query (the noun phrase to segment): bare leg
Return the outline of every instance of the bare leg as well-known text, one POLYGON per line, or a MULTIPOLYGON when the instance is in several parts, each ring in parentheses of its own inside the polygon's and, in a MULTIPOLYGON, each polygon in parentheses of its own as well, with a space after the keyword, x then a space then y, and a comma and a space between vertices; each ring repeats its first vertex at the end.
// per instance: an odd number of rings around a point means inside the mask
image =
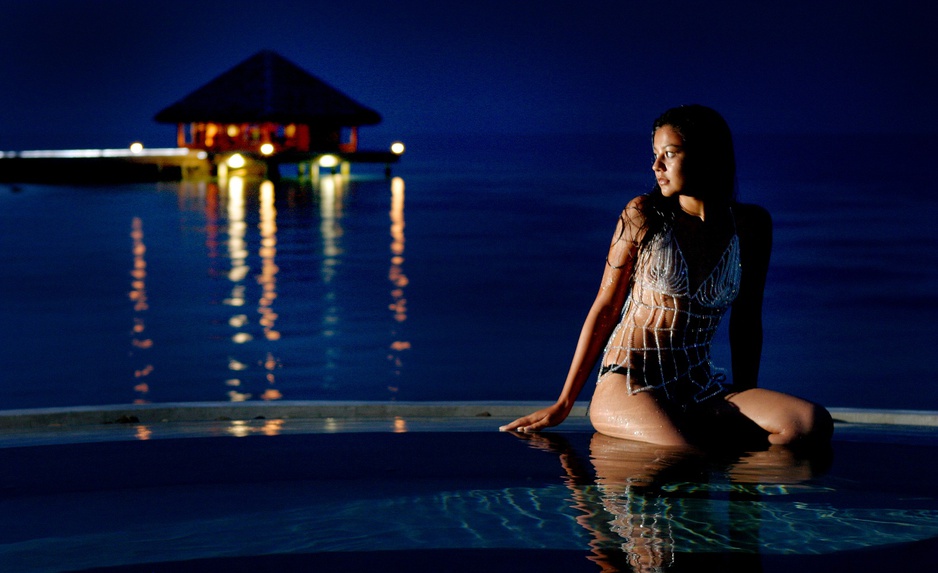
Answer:
POLYGON ((593 426, 598 432, 608 436, 670 446, 688 446, 689 442, 671 418, 650 393, 646 392, 629 395, 626 389, 625 376, 618 374, 610 374, 597 386, 590 404, 590 419, 593 426))
POLYGON ((765 389, 756 388, 729 395, 726 400, 737 407, 742 414, 770 433, 768 439, 771 444, 786 445, 810 441, 825 442, 829 440, 833 431, 833 425, 831 417, 827 410, 817 404, 786 394, 765 389))

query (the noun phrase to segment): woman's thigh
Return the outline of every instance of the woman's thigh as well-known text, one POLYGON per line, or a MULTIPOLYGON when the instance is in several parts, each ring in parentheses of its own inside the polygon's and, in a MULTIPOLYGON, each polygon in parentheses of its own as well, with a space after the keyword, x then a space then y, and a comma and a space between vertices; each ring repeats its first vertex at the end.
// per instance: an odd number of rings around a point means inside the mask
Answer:
POLYGON ((829 414, 821 407, 809 401, 783 393, 765 389, 756 388, 729 395, 726 399, 743 414, 769 433, 769 442, 775 444, 787 444, 810 437, 828 438, 832 427, 829 414))
POLYGON ((624 375, 608 374, 596 388, 590 404, 590 419, 593 426, 597 431, 608 436, 664 445, 687 446, 689 441, 651 392, 628 394, 624 375))

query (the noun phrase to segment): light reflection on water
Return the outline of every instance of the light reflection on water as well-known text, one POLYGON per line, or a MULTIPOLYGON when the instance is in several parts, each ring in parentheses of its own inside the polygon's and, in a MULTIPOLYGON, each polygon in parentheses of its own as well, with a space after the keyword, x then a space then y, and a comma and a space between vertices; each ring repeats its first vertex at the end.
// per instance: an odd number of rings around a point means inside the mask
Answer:
MULTIPOLYGON (((410 146, 405 209, 403 180, 376 175, 325 176, 314 186, 235 179, 220 183, 94 186, 0 185, 0 317, 0 362, 4 366, 0 408, 19 408, 241 399, 326 400, 555 400, 578 332, 602 271, 602 257, 621 205, 651 182, 646 164, 630 159, 647 153, 646 136, 596 140, 537 138, 499 143, 487 138, 433 138, 410 146)), ((817 147, 816 138, 752 137, 739 140, 742 199, 768 206, 777 225, 764 315, 766 336, 759 384, 835 407, 934 409, 934 392, 920 381, 934 378, 933 361, 926 360, 934 333, 935 241, 930 231, 937 194, 895 187, 888 152, 895 140, 879 137, 837 142, 822 163, 798 151, 817 147), (871 324, 889 324, 890 337, 869 336, 871 324), (885 369, 870 367, 869 356, 877 356, 885 369)), ((713 351, 716 365, 730 366, 728 347, 721 333, 713 351)))
POLYGON ((142 220, 138 217, 133 217, 131 236, 132 240, 133 266, 130 274, 132 278, 129 296, 133 304, 133 323, 130 353, 140 366, 134 370, 134 389, 138 396, 133 403, 147 403, 146 396, 150 390, 146 378, 153 372, 153 366, 148 360, 147 352, 153 344, 146 331, 146 313, 148 306, 146 287, 146 248, 142 220))
MULTIPOLYGON (((234 345, 227 365, 233 374, 224 383, 232 389, 227 392, 230 401, 245 401, 253 396, 238 390, 242 383, 239 374, 249 368, 248 364, 237 356, 237 346, 253 341, 255 337, 245 328, 253 322, 243 309, 248 312, 245 281, 252 277, 260 287, 255 320, 262 330, 263 340, 272 342, 279 340, 280 334, 276 329, 277 315, 272 306, 277 297, 277 234, 276 209, 274 205, 274 185, 269 181, 261 182, 259 188, 258 256, 260 260, 260 270, 253 277, 249 276, 251 269, 247 263, 248 249, 246 238, 248 230, 245 214, 245 181, 240 177, 235 176, 222 181, 221 192, 227 191, 228 207, 228 257, 231 267, 227 275, 232 284, 230 296, 222 302, 234 310, 227 323, 233 328, 231 340, 234 345)), ((267 386, 259 397, 265 400, 279 399, 282 395, 275 385, 279 361, 273 349, 269 346, 265 357, 261 362, 267 386)))
MULTIPOLYGON (((391 257, 388 278, 391 284, 391 295, 392 301, 389 307, 397 324, 402 325, 407 319, 407 300, 405 296, 405 289, 408 284, 408 278, 404 271, 405 238, 404 199, 404 180, 396 176, 391 183, 391 207, 389 212, 391 223, 390 233, 392 240, 390 246, 391 257)), ((401 329, 395 327, 391 333, 395 338, 391 344, 388 359, 393 363, 393 374, 396 378, 400 376, 404 362, 404 352, 411 348, 410 342, 399 339, 401 329)), ((400 389, 396 380, 388 388, 393 394, 400 389)))
MULTIPOLYGON (((361 274, 361 266, 386 265, 388 326, 383 343, 388 370, 385 397, 393 398, 399 391, 407 353, 412 347, 405 328, 408 317, 407 289, 410 281, 405 271, 405 183, 400 176, 385 182, 387 218, 383 257, 376 244, 363 256, 360 237, 353 239, 354 260, 348 260, 345 203, 351 190, 347 176, 336 174, 320 177, 313 189, 233 177, 214 182, 183 182, 176 189, 179 218, 202 240, 202 261, 188 261, 206 270, 208 284, 181 273, 177 277, 180 284, 193 283, 183 305, 176 309, 149 292, 148 240, 161 241, 160 233, 148 238, 148 214, 134 215, 130 223, 130 287, 128 295, 132 310, 131 338, 128 354, 133 365, 134 403, 149 403, 175 391, 164 386, 175 383, 165 375, 187 366, 179 357, 181 343, 203 372, 226 372, 215 395, 231 401, 309 399, 310 394, 296 394, 298 374, 306 372, 314 383, 325 388, 345 383, 349 359, 356 361, 349 348, 350 336, 374 335, 374 319, 364 319, 367 326, 362 328, 362 293, 348 291, 358 286, 351 274, 361 274), (215 332, 207 345, 196 336, 207 327, 215 332), (313 371, 296 364, 298 354, 316 366, 313 371), (280 383, 284 369, 292 369, 287 386, 280 383), (311 206, 316 212, 315 219, 301 214, 311 206), (223 289, 217 299, 209 294, 220 284, 223 289), (289 233, 282 253, 280 234, 289 233), (287 258, 289 267, 283 271, 281 258, 287 258), (282 217, 287 218, 287 229, 280 228, 282 217), (162 328, 151 328, 150 322, 159 322, 162 328), (178 324, 166 330, 166 321, 178 324)), ((380 298, 368 314, 380 313, 380 298)), ((369 234, 381 236, 365 225, 369 234)))
MULTIPOLYGON (((278 312, 273 308, 278 296, 277 287, 279 267, 276 260, 278 237, 277 214, 274 183, 267 181, 260 182, 257 237, 249 237, 258 241, 257 254, 262 268, 254 274, 247 263, 249 232, 245 211, 246 182, 237 176, 227 180, 228 216, 228 256, 231 266, 228 276, 232 284, 230 297, 223 304, 239 309, 243 307, 247 311, 233 314, 228 323, 236 330, 231 338, 233 355, 228 362, 233 376, 225 383, 233 388, 227 392, 232 402, 253 399, 253 394, 237 390, 243 384, 237 374, 253 367, 247 360, 242 360, 236 353, 239 346, 255 339, 246 328, 256 321, 262 330, 267 352, 261 363, 267 388, 258 396, 264 400, 281 400, 285 394, 276 386, 278 370, 282 367, 278 344, 283 334, 277 329, 278 312), (261 290, 256 306, 256 316, 250 313, 255 301, 246 301, 247 281, 256 281, 261 290)), ((343 308, 337 277, 343 266, 345 253, 344 202, 349 189, 346 176, 338 173, 319 177, 315 192, 319 206, 319 239, 321 246, 319 273, 322 286, 322 302, 318 336, 327 343, 321 350, 324 356, 323 379, 326 384, 335 383, 337 369, 341 368, 341 341, 335 339, 344 326, 343 308)), ((390 181, 390 218, 391 256, 388 277, 391 284, 391 309, 396 324, 407 320, 405 290, 408 281, 403 269, 405 240, 404 235, 404 181, 397 177, 390 181)), ((411 346, 408 341, 399 339, 399 327, 393 327, 390 334, 388 359, 393 363, 393 374, 399 377, 403 364, 403 352, 411 346)), ((392 394, 399 389, 396 382, 387 386, 392 394)), ((220 191, 226 192, 224 180, 220 191)))

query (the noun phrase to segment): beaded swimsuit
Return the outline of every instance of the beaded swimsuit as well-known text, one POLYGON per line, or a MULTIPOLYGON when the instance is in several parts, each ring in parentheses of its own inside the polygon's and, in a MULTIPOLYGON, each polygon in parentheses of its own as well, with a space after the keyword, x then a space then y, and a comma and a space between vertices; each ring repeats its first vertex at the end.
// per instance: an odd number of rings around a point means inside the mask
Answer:
POLYGON ((631 291, 624 305, 621 319, 609 339, 603 355, 598 383, 611 373, 624 374, 629 395, 654 390, 672 404, 684 408, 724 393, 726 377, 722 372, 713 368, 710 357, 711 342, 723 317, 738 293, 741 274, 738 236, 735 231, 717 264, 703 282, 691 294, 687 263, 671 227, 667 227, 639 249, 634 269, 631 291))

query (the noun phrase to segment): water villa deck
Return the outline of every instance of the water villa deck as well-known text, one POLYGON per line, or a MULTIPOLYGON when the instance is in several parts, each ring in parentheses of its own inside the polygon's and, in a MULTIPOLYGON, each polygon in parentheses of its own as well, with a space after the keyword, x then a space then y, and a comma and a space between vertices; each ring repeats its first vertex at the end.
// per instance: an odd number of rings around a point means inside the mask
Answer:
POLYGON ((70 184, 152 182, 213 179, 221 174, 228 175, 242 174, 275 180, 280 177, 280 165, 296 165, 299 176, 315 179, 315 175, 323 167, 338 172, 348 173, 352 164, 384 164, 386 173, 390 174, 390 166, 400 161, 400 154, 392 151, 373 151, 365 150, 332 153, 289 151, 268 155, 244 153, 211 154, 199 149, 179 148, 157 148, 140 151, 125 149, 99 149, 0 151, 0 182, 70 184), (228 168, 228 159, 239 154, 245 161, 244 167, 228 168))

